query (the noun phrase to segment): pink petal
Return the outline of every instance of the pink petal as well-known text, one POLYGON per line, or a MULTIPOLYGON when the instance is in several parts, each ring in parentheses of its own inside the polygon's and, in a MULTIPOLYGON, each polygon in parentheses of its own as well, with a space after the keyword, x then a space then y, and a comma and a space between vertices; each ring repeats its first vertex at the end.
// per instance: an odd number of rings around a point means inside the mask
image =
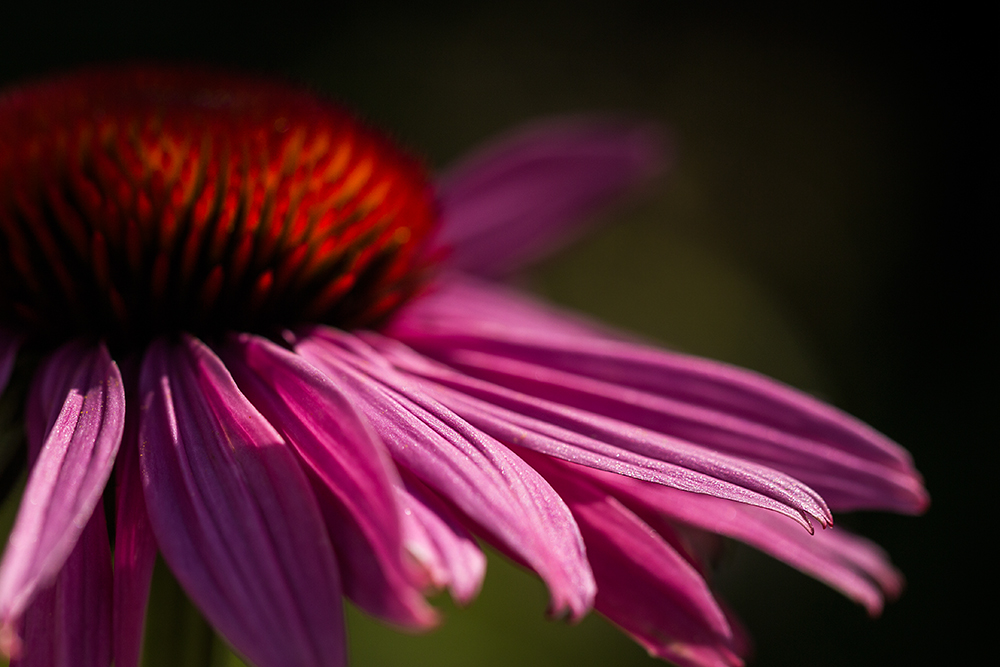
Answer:
POLYGON ((297 343, 295 350, 323 370, 333 381, 350 393, 382 438, 396 462, 449 502, 487 534, 494 543, 535 570, 546 581, 552 595, 551 613, 558 616, 568 611, 573 617, 581 617, 590 607, 595 587, 584 552, 583 543, 568 508, 546 482, 537 473, 497 441, 480 432, 419 390, 416 385, 391 369, 376 353, 352 335, 331 329, 318 328, 297 343), (367 357, 344 349, 337 340, 368 351, 367 357))
POLYGON ((833 509, 845 511, 868 508, 877 508, 905 512, 918 512, 926 501, 926 493, 917 477, 881 463, 862 458, 827 444, 698 405, 504 356, 468 350, 458 350, 449 356, 449 363, 465 373, 520 392, 646 428, 771 467, 795 477, 816 490, 833 509))
POLYGON ((453 265, 460 269, 488 275, 502 274, 545 254, 611 202, 648 180, 662 166, 662 139, 656 128, 609 119, 565 119, 527 128, 479 152, 443 176, 438 182, 442 221, 439 243, 454 248, 453 265))
POLYGON ((22 340, 21 336, 16 335, 0 326, 0 395, 2 395, 11 376, 19 347, 22 340))
POLYGON ((140 463, 148 515, 164 559, 186 591, 216 629, 247 659, 260 667, 307 665, 342 665, 346 661, 337 563, 309 482, 282 438, 241 394, 220 360, 199 341, 188 338, 179 343, 156 340, 144 356, 139 383, 144 408, 140 424, 140 463))
POLYGON ((126 418, 125 434, 116 464, 116 538, 114 554, 114 664, 118 667, 137 667, 140 661, 146 609, 157 551, 157 546, 147 514, 139 463, 138 434, 138 411, 133 411, 126 418))
POLYGON ((472 423, 495 437, 553 456, 669 485, 685 490, 716 495, 773 509, 795 519, 811 530, 807 516, 813 516, 824 526, 833 520, 822 499, 808 487, 780 472, 621 422, 567 407, 536 397, 527 396, 459 373, 423 358, 399 343, 369 333, 364 335, 398 368, 427 379, 426 390, 472 423))
POLYGON ((285 437, 314 481, 341 569, 346 594, 364 610, 386 621, 416 629, 434 626, 438 616, 412 581, 412 569, 404 559, 403 537, 399 519, 401 510, 396 503, 395 488, 402 484, 381 441, 345 398, 342 390, 300 357, 257 336, 243 335, 230 341, 225 351, 226 364, 248 399, 285 437))
MULTIPOLYGON (((867 474, 886 475, 886 486, 867 498, 851 497, 861 491, 842 477, 822 481, 835 489, 846 505, 919 512, 926 508, 929 499, 908 453, 891 440, 850 416, 803 393, 755 373, 716 362, 640 345, 506 289, 467 279, 454 278, 413 302, 395 319, 387 333, 427 355, 448 363, 475 365, 467 352, 474 351, 563 373, 548 380, 562 382, 565 400, 572 404, 666 430, 663 411, 672 405, 673 417, 687 420, 686 433, 703 432, 713 413, 730 418, 722 430, 748 428, 772 448, 780 440, 784 453, 759 449, 758 457, 775 461, 789 452, 840 460, 842 465, 866 468, 867 474), (608 387, 637 398, 641 404, 622 413, 621 402, 608 401, 608 387)), ((733 449, 757 450, 757 444, 726 437, 733 449)), ((513 367, 505 368, 508 377, 516 371, 513 367)))
POLYGON ((809 536, 769 512, 719 499, 636 482, 596 471, 575 467, 572 473, 595 481, 656 527, 660 517, 740 540, 820 580, 861 604, 874 616, 880 613, 885 597, 895 598, 902 590, 903 582, 901 574, 892 566, 884 552, 877 545, 841 529, 830 528, 809 536))
POLYGON ((595 608, 623 628, 652 654, 685 667, 732 667, 743 663, 734 649, 732 632, 728 621, 702 576, 656 532, 614 498, 582 476, 575 476, 569 467, 551 463, 544 456, 532 455, 528 460, 549 480, 570 506, 581 528, 598 585, 595 608))
POLYGON ((406 479, 405 488, 397 488, 398 499, 404 515, 403 527, 405 543, 409 553, 426 571, 429 583, 436 589, 449 588, 455 601, 461 604, 467 604, 475 598, 481 587, 486 572, 486 558, 472 537, 444 503, 415 479, 406 479))
POLYGON ((23 654, 11 664, 20 667, 110 667, 112 658, 112 572, 110 544, 103 512, 94 512, 52 586, 38 593, 25 611, 22 619, 23 654))
POLYGON ((122 435, 125 411, 125 402, 120 373, 104 346, 90 347, 71 342, 50 356, 37 371, 28 399, 26 425, 31 472, 0 569, 0 618, 5 625, 16 621, 38 591, 50 584, 62 568, 93 513, 110 475, 122 435))

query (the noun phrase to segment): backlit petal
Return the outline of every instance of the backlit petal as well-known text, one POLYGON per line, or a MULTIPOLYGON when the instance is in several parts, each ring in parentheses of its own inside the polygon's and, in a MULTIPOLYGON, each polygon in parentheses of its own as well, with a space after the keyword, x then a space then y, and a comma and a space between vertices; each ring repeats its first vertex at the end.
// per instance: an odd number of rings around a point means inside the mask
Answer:
POLYGON ((916 476, 842 450, 823 442, 803 437, 713 409, 561 370, 505 356, 469 350, 459 350, 448 356, 449 363, 465 373, 520 392, 652 430, 765 465, 793 476, 817 491, 834 510, 847 511, 872 507, 903 512, 919 511, 926 499, 926 492, 916 476))
POLYGON ((908 453, 883 435, 854 418, 799 391, 750 371, 716 362, 649 347, 498 286, 452 276, 446 285, 415 301, 395 319, 387 334, 436 359, 462 367, 467 372, 531 394, 543 392, 553 400, 711 446, 816 481, 842 509, 887 509, 917 513, 926 508, 929 499, 908 453), (531 368, 545 368, 547 372, 527 379, 531 368), (880 477, 878 484, 865 485, 880 477))
POLYGON ((282 438, 239 391, 220 360, 201 342, 188 338, 179 343, 156 340, 147 351, 139 378, 143 409, 140 425, 140 461, 148 514, 163 557, 182 586, 216 629, 241 653, 259 667, 341 665, 345 660, 340 588, 334 554, 308 480, 282 438))
POLYGON ((585 477, 575 475, 575 470, 538 454, 527 458, 553 485, 569 505, 581 528, 598 585, 595 608, 620 626, 653 654, 685 667, 730 667, 743 664, 734 649, 732 631, 725 615, 702 576, 655 531, 613 497, 585 477))
POLYGON ((572 474, 597 480, 599 484, 655 526, 657 516, 742 541, 824 582, 862 605, 874 616, 880 614, 885 598, 897 597, 903 588, 903 577, 891 564, 883 550, 869 541, 836 527, 832 527, 809 536, 768 512, 708 496, 680 492, 575 467, 572 474))
POLYGON ((27 406, 27 437, 31 472, 0 569, 0 619, 5 625, 17 619, 37 592, 51 583, 70 555, 96 507, 112 470, 124 427, 125 403, 121 375, 103 345, 88 347, 78 343, 70 343, 57 351, 44 362, 36 373, 27 406))
POLYGON ((398 367, 427 379, 426 389, 444 403, 480 428, 504 441, 521 445, 549 455, 669 485, 689 491, 712 494, 758 505, 784 513, 812 530, 806 516, 811 516, 824 525, 833 520, 822 499, 813 491, 796 480, 771 469, 621 422, 506 389, 462 374, 422 357, 400 344, 373 334, 365 335, 398 367))
POLYGON ((427 573, 429 583, 436 589, 448 588, 456 602, 466 605, 479 593, 486 570, 486 558, 472 537, 462 526, 451 510, 438 498, 415 479, 407 479, 404 487, 397 490, 404 517, 403 524, 405 542, 408 551, 427 573))
POLYGON ((264 339, 245 334, 231 340, 225 351, 227 364, 245 395, 286 438, 314 482, 341 568, 341 578, 347 595, 364 610, 386 621, 413 628, 426 628, 436 623, 437 616, 412 581, 412 567, 406 563, 395 489, 402 484, 381 441, 345 398, 342 390, 304 359, 264 339))
POLYGON ((551 613, 580 616, 589 610, 594 593, 594 584, 577 527, 563 501, 537 473, 497 441, 474 428, 420 390, 414 383, 391 369, 369 346, 351 335, 337 330, 318 328, 298 342, 295 350, 325 371, 339 386, 346 388, 382 438, 396 462, 452 504, 500 548, 534 569, 548 585, 552 596, 551 613))

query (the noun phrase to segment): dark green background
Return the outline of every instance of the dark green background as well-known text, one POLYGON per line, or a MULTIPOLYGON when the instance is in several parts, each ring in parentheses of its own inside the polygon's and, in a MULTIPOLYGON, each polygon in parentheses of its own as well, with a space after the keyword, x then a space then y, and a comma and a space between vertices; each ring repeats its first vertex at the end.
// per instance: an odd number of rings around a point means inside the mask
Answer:
MULTIPOLYGON (((519 279, 527 286, 556 300, 677 347, 755 368, 807 389, 862 417, 911 449, 927 480, 934 504, 922 519, 875 515, 846 516, 842 522, 882 542, 908 576, 909 590, 876 621, 828 589, 748 550, 734 547, 719 571, 718 586, 756 637, 758 665, 833 665, 962 664, 973 660, 993 611, 977 612, 971 605, 993 599, 995 553, 983 536, 996 530, 986 491, 996 489, 997 335, 996 246, 989 233, 997 224, 996 107, 986 105, 997 86, 997 21, 953 2, 929 11, 769 4, 749 10, 730 3, 606 2, 421 3, 421 10, 383 3, 315 8, 282 1, 266 8, 150 3, 139 7, 18 5, 0 10, 0 83, 6 84, 85 63, 142 59, 222 63, 289 76, 347 102, 386 127, 439 168, 485 138, 527 119, 566 112, 617 111, 660 120, 671 129, 677 155, 675 170, 644 199, 618 212, 611 224, 519 279)), ((493 557, 483 594, 467 611, 442 603, 448 617, 442 630, 417 639, 388 632, 354 614, 350 618, 354 665, 654 665, 641 651, 596 617, 575 628, 543 620, 546 594, 538 582, 493 557)))

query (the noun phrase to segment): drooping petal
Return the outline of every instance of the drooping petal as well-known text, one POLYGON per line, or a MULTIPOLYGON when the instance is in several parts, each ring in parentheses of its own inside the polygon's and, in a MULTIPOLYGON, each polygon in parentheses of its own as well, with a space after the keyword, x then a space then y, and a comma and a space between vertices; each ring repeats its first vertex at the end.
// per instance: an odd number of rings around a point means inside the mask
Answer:
POLYGON ((5 498, 16 481, 23 466, 25 457, 20 435, 16 431, 10 429, 12 418, 15 413, 11 408, 17 399, 5 395, 5 390, 10 380, 22 337, 0 326, 0 498, 5 498))
POLYGON ((0 395, 2 395, 11 376, 19 347, 21 342, 21 336, 12 333, 1 327, 0 328, 0 395))
POLYGON ((118 667, 139 667, 147 604, 157 551, 156 541, 148 518, 142 484, 139 462, 138 431, 138 409, 127 415, 125 433, 116 466, 116 533, 114 556, 114 606, 113 613, 114 635, 114 664, 118 667))
POLYGON ((529 396, 464 375, 420 356, 399 343, 369 333, 365 335, 392 363, 429 381, 426 388, 452 409, 477 426, 506 442, 512 442, 554 456, 669 485, 689 491, 712 494, 773 509, 796 519, 811 531, 807 516, 815 517, 822 525, 830 524, 832 518, 822 499, 813 490, 780 472, 615 420, 565 406, 537 397, 529 396))
POLYGON ((510 382, 523 392, 551 391, 566 403, 668 433, 680 428, 678 435, 745 456, 747 451, 756 451, 756 460, 796 473, 824 468, 826 460, 869 476, 885 476, 882 484, 866 490, 840 476, 815 479, 829 488, 845 508, 884 508, 915 513, 925 509, 929 499, 908 453, 894 442, 854 418, 803 393, 750 371, 640 344, 503 288, 466 278, 452 277, 446 284, 411 303, 392 323, 387 334, 426 354, 502 384, 510 382), (548 369, 552 373, 533 382, 524 380, 524 365, 548 369), (497 362, 502 359, 511 361, 505 366, 497 362))
POLYGON ((349 597, 363 609, 384 620, 410 628, 427 628, 436 623, 437 615, 414 584, 411 569, 404 560, 403 536, 394 488, 403 486, 381 441, 350 404, 338 387, 302 358, 260 337, 244 335, 232 339, 224 350, 228 368, 248 399, 285 437, 314 481, 341 569, 341 580, 349 597))
POLYGON ((459 349, 449 356, 449 363, 465 373, 531 396, 539 397, 656 431, 768 466, 791 475, 815 489, 834 510, 846 511, 871 508, 908 512, 920 511, 926 501, 926 493, 919 479, 913 475, 836 448, 826 443, 806 438, 716 410, 565 371, 500 355, 459 349))
POLYGON ((472 601, 480 590, 486 570, 486 558, 473 539, 445 504, 418 481, 407 474, 404 487, 397 489, 398 499, 403 511, 403 530, 407 550, 426 572, 429 584, 438 590, 448 587, 456 603, 466 604, 472 601))
POLYGON ((663 518, 744 542, 824 582, 862 605, 874 616, 880 613, 885 599, 898 597, 903 585, 902 575, 892 566, 883 550, 869 541, 834 526, 810 536, 795 528, 772 513, 708 496, 680 492, 673 489, 645 484, 573 465, 571 474, 594 481, 637 513, 657 529, 663 518))
POLYGON ((148 515, 163 557, 182 586, 216 629, 240 652, 259 667, 340 665, 345 663, 343 624, 336 559, 309 482, 283 439, 241 393, 218 357, 198 341, 187 337, 180 343, 156 340, 145 353, 139 383, 144 408, 140 424, 140 460, 148 515))
POLYGON ((124 393, 120 373, 104 346, 89 347, 79 343, 70 343, 51 355, 37 371, 28 399, 26 425, 31 472, 0 569, 0 622, 7 624, 17 619, 38 591, 51 583, 70 555, 101 497, 121 441, 125 414, 124 393))
POLYGON ((655 127, 608 119, 576 119, 540 124, 509 137, 468 158, 438 180, 442 220, 439 243, 453 248, 452 264, 459 269, 485 275, 503 274, 545 254, 608 204, 644 182, 663 165, 662 139, 655 127))
POLYGON ((112 559, 104 512, 94 512, 52 585, 35 596, 24 613, 22 622, 23 644, 20 657, 10 663, 16 667, 110 667, 112 658, 112 559))
POLYGON ((540 471, 568 503, 581 528, 598 585, 595 608, 624 629, 652 654, 685 667, 731 667, 742 665, 728 620, 702 576, 655 531, 613 497, 583 476, 575 476, 572 469, 539 455, 532 455, 527 460, 540 471))
POLYGON ((322 370, 350 394, 382 438, 396 462, 453 505, 502 549, 535 570, 548 585, 552 596, 550 611, 556 616, 567 612, 578 618, 589 610, 594 593, 594 585, 579 532, 568 509, 551 487, 537 473, 497 441, 479 431, 418 389, 415 384, 394 371, 370 348, 348 333, 319 327, 301 338, 294 349, 322 370), (370 354, 364 357, 342 348, 336 339, 366 348, 370 354))

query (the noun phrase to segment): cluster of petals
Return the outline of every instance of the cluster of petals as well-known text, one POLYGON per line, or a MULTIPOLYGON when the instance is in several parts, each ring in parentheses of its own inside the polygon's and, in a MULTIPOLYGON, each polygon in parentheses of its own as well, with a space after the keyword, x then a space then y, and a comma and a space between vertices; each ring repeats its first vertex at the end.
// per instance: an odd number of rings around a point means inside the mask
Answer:
MULTIPOLYGON (((444 588, 461 604, 476 597, 486 570, 476 537, 541 576, 551 593, 550 614, 578 619, 595 608, 655 655, 683 666, 740 666, 748 644, 737 623, 716 598, 706 578, 719 535, 744 541, 831 585, 875 614, 902 588, 902 578, 876 544, 832 526, 832 511, 867 509, 919 513, 929 501, 908 454, 888 438, 827 404, 753 372, 656 348, 538 302, 503 285, 498 279, 541 254, 603 206, 649 177, 661 159, 654 131, 628 123, 590 119, 534 127, 487 148, 437 181, 442 218, 438 241, 452 251, 441 273, 382 329, 346 331, 320 325, 288 331, 280 342, 237 331, 210 344, 191 336, 156 339, 134 361, 114 360, 101 342, 69 341, 40 362, 30 382, 24 417, 30 475, 0 569, 1 647, 20 665, 134 666, 140 661, 144 614, 157 552, 210 623, 247 660, 258 667, 341 665, 347 662, 341 597, 398 628, 426 629, 440 620, 425 595, 444 588), (114 498, 115 512, 101 511, 103 497, 114 498)), ((0 392, 8 382, 22 338, 18 331, 0 330, 0 392)))

